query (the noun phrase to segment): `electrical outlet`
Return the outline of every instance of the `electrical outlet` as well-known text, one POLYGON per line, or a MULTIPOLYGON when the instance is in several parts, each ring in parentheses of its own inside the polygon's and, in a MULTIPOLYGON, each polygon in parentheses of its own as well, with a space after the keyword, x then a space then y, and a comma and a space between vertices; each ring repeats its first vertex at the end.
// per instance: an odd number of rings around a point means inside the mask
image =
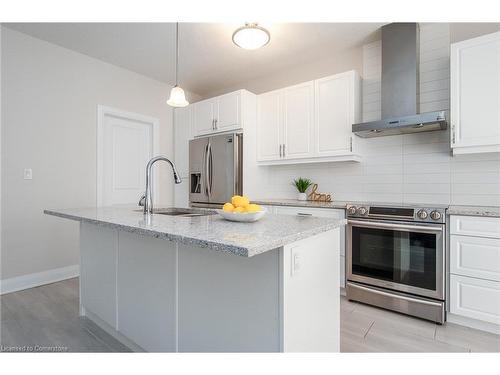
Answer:
POLYGON ((33 176, 32 173, 32 169, 30 168, 25 168, 24 171, 24 180, 32 180, 33 176))

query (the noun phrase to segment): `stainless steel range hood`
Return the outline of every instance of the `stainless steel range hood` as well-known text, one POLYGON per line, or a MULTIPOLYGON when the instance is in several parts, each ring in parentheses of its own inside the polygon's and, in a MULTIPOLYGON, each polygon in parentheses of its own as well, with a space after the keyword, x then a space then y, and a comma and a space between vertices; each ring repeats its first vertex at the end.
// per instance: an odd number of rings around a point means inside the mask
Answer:
POLYGON ((419 29, 417 23, 392 23, 382 27, 382 71, 381 94, 381 120, 356 124, 352 126, 353 133, 363 138, 391 135, 440 130, 446 129, 447 125, 444 111, 419 113, 419 29))

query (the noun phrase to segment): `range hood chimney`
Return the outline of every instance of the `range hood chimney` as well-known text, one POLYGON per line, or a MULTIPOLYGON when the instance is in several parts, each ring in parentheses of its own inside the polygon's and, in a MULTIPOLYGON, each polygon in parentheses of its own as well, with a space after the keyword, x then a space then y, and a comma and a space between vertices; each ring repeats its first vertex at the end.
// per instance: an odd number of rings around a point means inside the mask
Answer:
POLYGON ((420 113, 419 106, 419 28, 417 23, 392 23, 382 27, 382 71, 381 94, 381 114, 382 120, 356 124, 352 126, 353 133, 366 138, 371 137, 441 130, 446 129, 447 125, 444 111, 420 113))

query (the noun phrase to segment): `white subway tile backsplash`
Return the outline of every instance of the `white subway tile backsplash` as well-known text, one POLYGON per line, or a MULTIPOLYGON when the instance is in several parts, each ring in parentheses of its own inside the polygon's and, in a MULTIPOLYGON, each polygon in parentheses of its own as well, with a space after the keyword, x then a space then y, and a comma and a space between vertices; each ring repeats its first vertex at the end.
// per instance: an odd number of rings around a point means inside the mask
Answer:
POLYGON ((434 142, 436 143, 410 144, 405 144, 403 148, 403 154, 419 154, 423 153, 427 154, 432 153, 439 153, 449 155, 450 151, 450 146, 448 142, 444 142, 440 143, 434 142))
POLYGON ((404 185, 404 194, 445 194, 450 195, 450 186, 449 179, 447 183, 438 183, 429 179, 421 180, 421 183, 414 183, 416 184, 410 183, 404 185))
MULTIPOLYGON (((450 103, 449 105, 449 100, 445 100, 441 101, 437 101, 433 102, 421 103, 420 107, 420 111, 421 113, 428 112, 441 111, 445 111, 449 109, 450 103)), ((446 117, 449 119, 449 116, 446 117)))
POLYGON ((449 162, 450 157, 449 153, 423 153, 419 154, 403 154, 404 164, 427 163, 442 163, 449 162))
POLYGON ((464 195, 471 195, 475 194, 484 195, 500 195, 499 186, 495 184, 475 183, 456 183, 458 184, 453 184, 451 189, 453 194, 464 195))
POLYGON ((450 204, 455 205, 463 205, 496 206, 500 206, 500 195, 491 195, 469 194, 464 195, 460 194, 453 194, 451 198, 450 204))
POLYGON ((440 90, 445 90, 449 91, 449 79, 443 78, 445 79, 439 79, 437 80, 420 83, 420 88, 421 92, 430 92, 440 90))
POLYGON ((446 162, 436 163, 421 163, 415 162, 417 163, 404 163, 404 174, 418 174, 439 173, 445 173, 450 174, 450 163, 446 162))
POLYGON ((450 184, 450 173, 445 171, 444 173, 412 173, 403 175, 403 181, 405 185, 410 184, 420 184, 424 182, 427 183, 450 184))
POLYGON ((426 33, 419 35, 421 36, 420 41, 420 50, 425 51, 434 50, 444 48, 449 48, 449 31, 447 35, 438 35, 435 37, 430 33, 426 33))
POLYGON ((426 103, 442 101, 448 101, 450 96, 449 90, 448 89, 444 89, 442 90, 436 90, 425 92, 421 92, 420 95, 420 102, 421 104, 426 103))
POLYGON ((492 184, 496 185, 496 188, 500 190, 500 171, 498 172, 487 172, 479 173, 473 172, 459 173, 455 173, 451 174, 451 184, 464 184, 473 183, 488 184, 492 184))
POLYGON ((447 67, 440 70, 436 70, 424 72, 420 72, 420 84, 437 80, 447 79, 448 81, 449 79, 450 72, 449 67, 447 67))
POLYGON ((448 145, 448 148, 450 148, 449 141, 450 143, 450 135, 449 130, 445 131, 425 132, 421 133, 409 134, 403 136, 403 143, 406 145, 419 144, 440 143, 444 143, 448 145))
POLYGON ((428 205, 437 204, 441 204, 450 205, 450 194, 403 194, 404 203, 411 203, 428 205))

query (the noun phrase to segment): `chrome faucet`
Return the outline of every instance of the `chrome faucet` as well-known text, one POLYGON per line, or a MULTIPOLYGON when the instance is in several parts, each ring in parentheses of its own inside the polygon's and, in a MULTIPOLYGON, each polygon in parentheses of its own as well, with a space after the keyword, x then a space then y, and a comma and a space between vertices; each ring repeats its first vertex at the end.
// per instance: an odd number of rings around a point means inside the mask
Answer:
POLYGON ((154 164, 158 161, 164 161, 169 163, 172 167, 174 180, 176 184, 180 184, 182 182, 177 173, 174 163, 167 158, 162 156, 153 157, 147 164, 146 169, 146 189, 145 193, 141 198, 139 202, 139 206, 144 206, 144 214, 153 214, 153 205, 151 181, 152 177, 152 168, 154 164))

